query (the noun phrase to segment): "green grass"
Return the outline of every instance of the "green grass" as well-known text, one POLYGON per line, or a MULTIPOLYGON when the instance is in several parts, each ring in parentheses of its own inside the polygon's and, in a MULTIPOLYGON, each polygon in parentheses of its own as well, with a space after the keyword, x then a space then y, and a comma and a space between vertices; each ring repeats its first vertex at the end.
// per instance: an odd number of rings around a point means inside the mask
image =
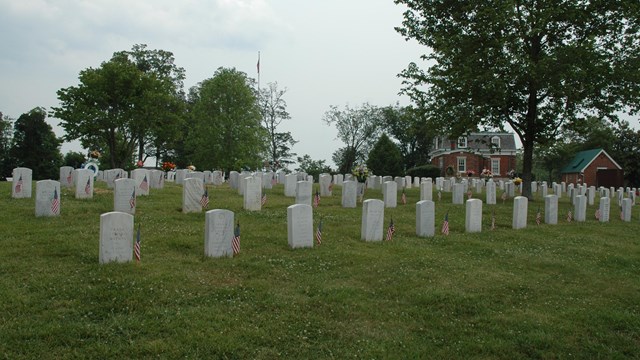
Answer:
MULTIPOLYGON (((151 190, 151 196, 139 198, 135 221, 142 224, 142 263, 98 264, 99 215, 112 210, 112 192, 99 182, 94 200, 75 200, 72 193, 63 189, 60 218, 35 218, 34 199, 11 199, 10 183, 2 182, 0 190, 0 356, 7 359, 90 358, 304 358, 400 358, 636 358, 640 352, 640 210, 634 206, 631 224, 621 222, 613 206, 609 224, 596 222, 591 206, 585 223, 563 221, 570 206, 566 197, 560 200, 559 225, 534 225, 535 212, 545 205, 539 198, 529 204, 529 226, 521 230, 511 230, 511 201, 483 207, 483 233, 464 234, 464 205, 451 205, 451 194, 445 193, 441 202, 436 202, 437 233, 446 211, 450 212, 451 236, 415 237, 415 203, 420 196, 417 188, 407 190, 409 205, 384 210, 387 225, 392 215, 398 231, 392 242, 368 243, 360 240, 362 204, 356 209, 342 209, 339 188, 314 211, 314 220, 323 217, 323 244, 312 249, 289 250, 287 243, 286 209, 294 200, 283 196, 282 185, 267 191, 269 201, 261 212, 242 211, 242 198, 226 186, 210 187, 211 207, 233 210, 242 227, 241 254, 235 258, 215 259, 204 257, 204 214, 181 214, 181 187, 168 183, 164 190, 151 190), (498 229, 489 231, 491 212, 495 211, 498 229)), ((379 191, 368 190, 364 198, 382 198, 379 191)))

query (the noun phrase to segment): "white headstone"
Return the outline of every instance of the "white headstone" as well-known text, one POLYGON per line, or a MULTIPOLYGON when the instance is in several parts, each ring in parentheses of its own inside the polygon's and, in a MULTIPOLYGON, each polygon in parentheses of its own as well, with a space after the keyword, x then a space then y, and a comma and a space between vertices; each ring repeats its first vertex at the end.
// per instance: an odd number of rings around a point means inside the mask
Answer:
POLYGON ((93 171, 88 169, 75 169, 74 171, 76 180, 75 199, 89 199, 93 197, 93 190, 94 186, 93 171))
POLYGON ((586 196, 582 195, 577 195, 575 196, 574 205, 574 217, 577 222, 582 222, 586 221, 586 213, 587 201, 586 196))
POLYGON ((259 176, 253 176, 247 177, 242 180, 244 184, 242 187, 244 188, 243 209, 251 211, 261 211, 262 179, 262 175, 259 176))
POLYGON ((204 180, 205 184, 213 184, 212 172, 208 170, 206 170, 202 172, 204 177, 204 180))
POLYGON ((131 171, 130 177, 136 181, 136 196, 148 196, 150 187, 150 176, 147 169, 135 169, 131 171))
POLYGON ((136 190, 137 188, 136 179, 119 179, 114 182, 114 211, 118 212, 122 212, 134 215, 136 210, 137 196, 136 190))
POLYGON ((303 204, 311 206, 312 204, 312 194, 313 184, 308 181, 298 181, 296 188, 296 195, 295 204, 303 204))
POLYGON ((262 185, 263 189, 272 189, 273 182, 272 182, 274 174, 273 172, 267 172, 262 174, 262 185))
POLYGON ((335 185, 338 186, 342 186, 344 181, 344 177, 343 174, 336 174, 335 177, 335 185))
POLYGON ((545 204, 544 220, 546 224, 550 224, 554 225, 558 223, 558 195, 553 194, 549 195, 544 196, 545 204))
POLYGON ((632 207, 632 200, 628 198, 624 198, 621 203, 622 213, 622 220, 625 222, 629 222, 631 221, 632 207))
POLYGON ((184 181, 187 177, 187 175, 189 172, 189 170, 185 169, 179 169, 175 171, 175 183, 179 185, 183 185, 184 181))
POLYGON ((221 209, 216 209, 205 212, 205 237, 204 248, 205 256, 210 257, 233 257, 232 242, 234 235, 234 214, 232 211, 221 209))
POLYGON ((288 197, 295 197, 296 188, 297 184, 297 175, 295 174, 288 174, 285 176, 284 187, 284 195, 288 197))
POLYGON ((102 264, 112 262, 128 262, 132 260, 133 256, 133 247, 134 219, 132 215, 120 212, 109 212, 100 215, 100 231, 99 254, 99 262, 102 264))
POLYGON ((229 176, 229 184, 231 188, 232 189, 236 189, 236 191, 239 187, 239 182, 240 174, 236 171, 230 171, 229 176))
MULTIPOLYGON (((403 177, 396 176, 394 179, 397 185, 397 189, 401 189, 405 187, 405 183, 406 179, 403 177)), ((384 187, 384 182, 383 185, 384 187)))
POLYGON ((361 230, 361 240, 368 241, 382 241, 383 237, 384 207, 384 201, 377 199, 368 199, 363 202, 363 206, 361 230))
POLYGON ((453 185, 452 203, 462 205, 464 202, 464 185, 460 183, 457 183, 453 185))
POLYGON ((424 181, 419 184, 420 190, 420 200, 433 200, 433 183, 430 181, 424 181))
POLYGON ((496 203, 496 184, 491 178, 486 184, 486 203, 489 205, 495 205, 496 203))
POLYGON ((222 171, 216 170, 212 172, 212 183, 214 186, 218 186, 223 184, 224 180, 223 176, 222 171))
POLYGON ((606 196, 607 197, 602 197, 600 198, 599 209, 599 221, 602 222, 609 222, 610 216, 610 197, 606 196))
POLYGON ((74 168, 70 166, 62 166, 59 170, 59 179, 60 185, 66 188, 73 188, 73 172, 74 168))
POLYGON ((168 171, 167 174, 166 181, 169 182, 175 182, 176 174, 176 172, 174 171, 168 171))
POLYGON ((416 235, 420 237, 433 237, 435 233, 435 203, 430 200, 422 200, 416 203, 416 235))
POLYGON ((518 196, 514 198, 513 205, 514 203, 513 210, 513 218, 512 225, 513 229, 517 229, 526 228, 527 222, 528 198, 523 196, 518 196))
POLYGON ((239 185, 237 191, 238 189, 238 195, 244 195, 245 187, 244 187, 246 183, 245 181, 242 181, 248 177, 252 177, 253 176, 251 172, 246 171, 242 171, 239 176, 239 185))
POLYGON ((478 199, 470 199, 466 201, 465 231, 468 233, 481 232, 482 228, 482 201, 478 199))
POLYGON ((36 183, 36 192, 35 215, 37 217, 46 216, 44 217, 59 216, 60 214, 61 197, 60 188, 60 182, 52 180, 42 180, 37 182, 36 183))
POLYGON ((201 201, 203 197, 204 193, 204 185, 202 180, 195 178, 188 178, 183 180, 182 212, 185 213, 202 212, 202 206, 201 201))
POLYGON ((405 175, 404 187, 408 189, 411 188, 412 184, 412 180, 411 176, 407 175, 406 177, 405 175))
POLYGON ((32 170, 28 168, 19 167, 13 169, 12 176, 12 198, 31 198, 32 194, 32 170))
POLYGON ((355 181, 344 181, 342 188, 342 196, 341 203, 342 207, 347 208, 355 208, 357 205, 357 187, 358 183, 355 181))
POLYGON ((165 174, 164 171, 160 170, 151 170, 150 172, 149 170, 150 178, 150 182, 151 188, 156 189, 163 189, 164 187, 165 174))
POLYGON ((320 195, 323 197, 332 195, 332 188, 331 190, 332 182, 332 176, 329 174, 320 174, 319 179, 320 191, 320 195))
POLYGON ((288 243, 291 249, 313 247, 313 227, 312 206, 301 204, 295 204, 287 208, 288 243))
POLYGON ((383 191, 383 200, 386 208, 397 208, 397 195, 398 191, 397 186, 397 182, 388 181, 384 183, 382 193, 383 191))

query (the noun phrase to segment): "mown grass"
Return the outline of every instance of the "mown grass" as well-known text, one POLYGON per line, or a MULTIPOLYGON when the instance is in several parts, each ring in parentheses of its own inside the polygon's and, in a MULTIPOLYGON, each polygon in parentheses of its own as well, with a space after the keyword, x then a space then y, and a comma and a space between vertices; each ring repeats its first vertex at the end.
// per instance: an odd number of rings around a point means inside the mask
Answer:
MULTIPOLYGON (((538 198, 529 205, 529 226, 521 230, 511 230, 511 201, 483 208, 483 233, 464 234, 464 205, 451 205, 450 193, 435 205, 438 231, 446 210, 451 224, 451 236, 415 237, 415 203, 419 197, 418 189, 407 189, 408 204, 384 211, 387 224, 392 215, 398 231, 391 242, 367 243, 360 240, 361 204, 355 209, 342 209, 338 187, 331 198, 324 197, 314 213, 314 222, 323 217, 323 244, 312 249, 288 249, 285 210, 294 200, 284 197, 281 184, 268 192, 268 202, 261 212, 242 211, 242 198, 226 186, 210 187, 211 207, 233 210, 242 227, 241 254, 233 259, 204 258, 204 214, 181 214, 181 187, 169 182, 163 190, 151 190, 151 196, 139 198, 135 222, 142 224, 142 263, 100 265, 98 261, 99 215, 112 210, 112 192, 99 182, 93 200, 74 200, 72 192, 62 191, 62 216, 55 218, 35 218, 34 199, 11 199, 9 183, 0 183, 0 355, 6 359, 59 358, 329 358, 616 358, 637 357, 640 350, 640 211, 634 206, 631 224, 620 221, 614 207, 609 224, 595 221, 592 206, 585 223, 563 221, 569 206, 566 196, 560 200, 559 225, 534 225, 535 212, 545 204, 538 198), (498 229, 489 231, 491 213, 495 212, 498 229)), ((368 190, 364 198, 382 198, 380 191, 368 190)))

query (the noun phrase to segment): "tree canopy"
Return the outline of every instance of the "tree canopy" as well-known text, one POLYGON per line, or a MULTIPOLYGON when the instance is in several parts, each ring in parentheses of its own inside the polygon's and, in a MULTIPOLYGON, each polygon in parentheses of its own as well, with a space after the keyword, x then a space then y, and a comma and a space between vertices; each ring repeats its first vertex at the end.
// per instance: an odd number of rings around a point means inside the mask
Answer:
POLYGON ((261 125, 261 115, 252 79, 248 78, 246 74, 233 68, 221 68, 217 69, 213 77, 203 81, 190 90, 189 101, 189 136, 186 141, 189 153, 190 161, 197 167, 212 169, 221 169, 226 171, 243 168, 254 169, 262 166, 261 155, 265 153, 266 134, 264 129, 261 125))
POLYGON ((259 98, 259 104, 262 116, 262 124, 266 130, 268 143, 267 148, 267 160, 271 169, 275 171, 288 165, 293 163, 293 157, 297 155, 291 152, 291 147, 297 143, 293 138, 290 132, 278 132, 277 127, 285 120, 291 119, 286 109, 287 104, 284 99, 287 89, 279 89, 277 83, 269 83, 267 88, 260 89, 259 98))
POLYGON ((372 173, 383 176, 400 176, 404 175, 403 158, 399 148, 387 135, 383 133, 368 154, 367 166, 372 173))
POLYGON ((394 0, 398 4, 407 5, 402 26, 396 29, 407 39, 414 39, 429 49, 422 57, 429 64, 426 72, 413 62, 401 75, 405 83, 404 91, 434 124, 455 137, 483 126, 503 128, 506 123, 517 133, 523 145, 523 195, 531 197, 530 185, 534 144, 547 144, 554 140, 562 124, 582 121, 589 115, 616 121, 619 111, 638 111, 640 104, 640 75, 636 67, 640 60, 640 41, 638 33, 640 25, 640 2, 627 0, 587 1, 570 0, 505 1, 489 2, 476 0, 463 2, 435 0, 394 0))

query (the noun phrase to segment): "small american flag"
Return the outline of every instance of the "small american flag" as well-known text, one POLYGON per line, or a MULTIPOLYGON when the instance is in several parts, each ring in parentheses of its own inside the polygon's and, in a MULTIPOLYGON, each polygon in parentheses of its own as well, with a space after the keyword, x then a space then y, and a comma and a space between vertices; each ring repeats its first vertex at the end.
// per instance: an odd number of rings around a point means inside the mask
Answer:
POLYGON ((134 189, 131 196, 129 201, 130 207, 130 209, 134 209, 136 205, 136 198, 135 189, 134 189))
POLYGON ((319 206, 320 200, 320 195, 317 189, 316 191, 313 200, 313 207, 316 208, 319 206))
POLYGON ((52 214, 57 215, 59 214, 60 206, 60 200, 58 194, 57 189, 54 189, 54 193, 53 198, 51 202, 51 210, 52 214))
POLYGON ((277 180, 275 175, 272 175, 271 183, 273 187, 274 186, 277 184, 277 180))
POLYGON ((121 174, 119 170, 116 174, 115 179, 119 179, 121 178, 121 174))
POLYGON ((622 206, 620 206, 620 218, 623 222, 624 220, 624 215, 622 206))
POLYGON ((15 193, 20 193, 22 189, 23 183, 23 179, 21 174, 16 184, 15 189, 15 193))
POLYGON ((407 201, 405 190, 404 187, 402 192, 401 199, 403 205, 406 205, 407 201))
POLYGON ((570 209, 567 214, 567 219, 566 217, 567 222, 571 222, 573 218, 572 213, 572 212, 570 209))
POLYGON ((449 235, 449 226, 448 215, 448 211, 445 216, 444 221, 442 225, 442 231, 441 229, 442 234, 447 235, 449 235))
POLYGON ((240 250, 240 226, 238 221, 237 224, 234 230, 234 236, 232 240, 232 246, 233 254, 235 255, 239 254, 240 250))
POLYGON ((467 198, 470 199, 472 198, 473 194, 471 190, 468 190, 467 194, 467 198))
POLYGON ((439 190, 437 196, 439 201, 441 201, 442 197, 442 192, 440 191, 439 190))
POLYGON ((491 226, 490 229, 493 230, 497 229, 496 228, 496 224, 495 211, 494 209, 492 212, 491 222, 491 226))
POLYGON ((601 214, 600 210, 598 207, 595 212, 595 216, 596 220, 600 220, 601 214))
POLYGON ((334 184, 333 179, 334 178, 332 178, 328 188, 329 192, 332 192, 334 184))
POLYGON ((320 245, 322 242, 322 219, 321 219, 316 230, 315 236, 317 244, 320 245))
POLYGON ((73 169, 72 172, 71 170, 66 178, 67 183, 70 187, 73 184, 73 180, 72 175, 73 169))
POLYGON ((267 195, 268 194, 264 193, 261 198, 261 206, 265 206, 265 205, 267 201, 267 195))
POLYGON ((207 208, 209 204, 208 188, 206 187, 205 186, 205 190, 200 200, 200 203, 203 208, 207 208))
POLYGON ((148 184, 147 176, 145 175, 139 187, 144 191, 148 191, 149 187, 149 182, 148 184))
POLYGON ((139 263, 141 259, 141 226, 140 223, 137 232, 136 240, 134 246, 134 255, 137 262, 139 263))
POLYGON ((91 178, 89 177, 85 186, 84 191, 86 195, 90 195, 91 193, 91 178))
POLYGON ((158 178, 158 186, 160 186, 160 188, 163 184, 164 176, 164 172, 163 174, 162 172, 158 178))
POLYGON ((504 204, 504 202, 505 202, 507 198, 507 194, 506 191, 504 191, 501 196, 501 198, 504 204))
POLYGON ((388 241, 392 240, 393 236, 395 232, 395 227, 392 217, 391 220, 387 230, 386 239, 388 241))
POLYGON ((541 209, 538 209, 535 220, 537 225, 540 225, 541 224, 542 216, 540 210, 541 209))

